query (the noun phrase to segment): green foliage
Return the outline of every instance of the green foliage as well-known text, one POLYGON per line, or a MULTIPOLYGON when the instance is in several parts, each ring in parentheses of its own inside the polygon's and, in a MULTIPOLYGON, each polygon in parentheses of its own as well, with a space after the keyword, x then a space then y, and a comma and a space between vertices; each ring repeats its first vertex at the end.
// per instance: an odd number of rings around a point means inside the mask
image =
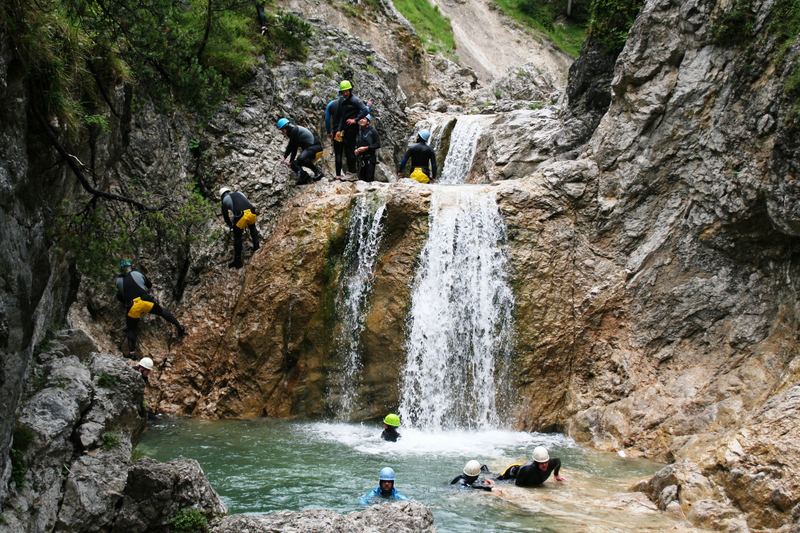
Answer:
POLYGON ((102 373, 98 378, 97 383, 99 387, 108 388, 112 388, 116 386, 119 382, 117 377, 106 373, 102 373))
POLYGON ((85 124, 90 127, 94 127, 104 132, 109 132, 109 126, 108 119, 105 115, 99 114, 92 114, 86 115, 83 118, 85 124))
POLYGON ((628 33, 634 22, 643 4, 643 0, 592 0, 589 26, 587 36, 602 45, 610 54, 618 54, 623 48, 627 39, 628 33))
POLYGON ((712 38, 712 42, 720 46, 731 47, 744 44, 749 42, 753 35, 754 30, 753 25, 755 18, 749 0, 736 0, 731 7, 714 21, 711 31, 712 38))
POLYGON ((337 52, 336 55, 326 61, 323 65, 322 73, 328 78, 334 78, 337 74, 342 75, 348 64, 348 55, 344 52, 337 52))
POLYGON ((200 509, 192 508, 186 508, 181 510, 178 514, 173 517, 170 523, 175 531, 184 532, 202 532, 207 531, 208 525, 207 519, 200 509))
POLYGON ((574 57, 578 55, 581 45, 584 40, 588 15, 588 1, 577 1, 573 2, 572 16, 566 18, 566 1, 560 1, 551 3, 544 0, 495 0, 495 4, 507 15, 523 25, 542 33, 561 50, 574 57))
POLYGON ((307 56, 307 44, 313 33, 311 25, 296 15, 289 13, 281 13, 273 17, 268 27, 268 39, 275 48, 279 57, 291 60, 303 61, 307 56))
POLYGON ((101 444, 104 449, 111 449, 115 448, 119 446, 121 441, 119 433, 114 432, 104 432, 101 438, 102 443, 101 444))
POLYGON ((438 7, 434 6, 427 0, 395 0, 394 5, 412 25, 429 53, 441 53, 452 56, 456 47, 451 24, 449 20, 441 14, 438 7))
POLYGON ((182 194, 178 191, 170 190, 148 191, 148 184, 143 178, 129 184, 129 194, 153 205, 166 207, 154 212, 143 212, 115 204, 92 202, 78 210, 71 204, 64 204, 54 226, 55 236, 70 253, 81 273, 97 283, 107 284, 117 271, 117 264, 120 257, 142 257, 173 256, 177 250, 181 250, 204 239, 203 229, 215 211, 211 204, 198 191, 188 190, 182 194))

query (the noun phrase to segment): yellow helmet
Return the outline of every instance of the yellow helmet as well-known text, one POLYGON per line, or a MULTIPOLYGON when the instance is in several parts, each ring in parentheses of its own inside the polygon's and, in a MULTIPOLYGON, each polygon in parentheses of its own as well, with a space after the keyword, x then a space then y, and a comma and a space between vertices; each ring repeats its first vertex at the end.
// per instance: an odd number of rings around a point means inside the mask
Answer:
POLYGON ((400 426, 400 419, 398 415, 393 413, 388 413, 383 420, 384 424, 391 426, 396 428, 400 426))
POLYGON ((349 80, 342 80, 339 85, 339 89, 340 91, 351 90, 353 86, 349 80))

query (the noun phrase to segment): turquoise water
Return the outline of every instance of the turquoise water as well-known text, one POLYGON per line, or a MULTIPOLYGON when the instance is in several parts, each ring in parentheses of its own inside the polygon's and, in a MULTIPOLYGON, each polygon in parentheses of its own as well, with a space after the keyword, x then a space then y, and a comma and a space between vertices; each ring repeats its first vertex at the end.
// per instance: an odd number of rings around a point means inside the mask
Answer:
POLYGON ((652 475, 661 465, 585 450, 563 436, 495 430, 470 432, 465 431, 425 432, 401 428, 402 439, 394 444, 379 439, 381 428, 373 425, 276 421, 268 419, 245 421, 204 421, 185 419, 158 420, 147 429, 137 449, 145 455, 165 461, 181 456, 197 459, 231 513, 264 513, 272 511, 329 508, 343 513, 361 509, 357 499, 376 485, 378 472, 382 466, 392 466, 397 472, 396 489, 432 507, 438 531, 659 531, 675 527, 677 523, 652 510, 626 490, 636 481, 652 475), (495 492, 455 490, 448 484, 471 458, 477 459, 496 472, 514 460, 528 458, 535 445, 547 445, 551 456, 561 458, 566 482, 557 482, 551 477, 542 488, 524 489, 500 481, 495 492))

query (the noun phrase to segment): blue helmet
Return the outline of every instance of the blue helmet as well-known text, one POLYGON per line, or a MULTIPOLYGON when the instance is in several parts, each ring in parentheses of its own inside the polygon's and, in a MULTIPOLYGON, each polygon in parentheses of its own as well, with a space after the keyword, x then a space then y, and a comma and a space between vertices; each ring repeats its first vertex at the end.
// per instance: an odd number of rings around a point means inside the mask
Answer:
POLYGON ((290 123, 289 119, 285 118, 280 118, 277 122, 276 127, 280 130, 282 129, 290 123))
POLYGON ((121 271, 127 268, 132 267, 132 261, 129 259, 121 259, 119 263, 119 267, 121 271))
POLYGON ((423 141, 428 142, 431 136, 431 132, 427 129, 423 129, 418 132, 418 135, 423 141))
POLYGON ((367 114, 365 118, 370 122, 374 121, 373 120, 373 118, 371 114, 367 114))
POLYGON ((394 470, 390 467, 385 467, 380 470, 379 479, 381 481, 395 481, 395 474, 394 470))

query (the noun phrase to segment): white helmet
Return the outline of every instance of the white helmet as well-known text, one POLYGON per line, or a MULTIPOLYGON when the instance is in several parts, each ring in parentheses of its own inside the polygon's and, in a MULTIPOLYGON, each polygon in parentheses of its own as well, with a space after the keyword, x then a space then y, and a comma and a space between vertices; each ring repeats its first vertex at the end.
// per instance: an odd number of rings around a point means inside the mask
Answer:
POLYGON ((232 189, 226 186, 219 189, 219 195, 221 199, 226 193, 230 193, 232 189))
POLYGON ((547 449, 543 446, 537 446, 533 451, 533 461, 540 463, 544 463, 549 461, 549 455, 547 449))
POLYGON ((481 464, 476 460, 469 460, 466 464, 462 472, 467 476, 479 476, 481 469, 481 464))
POLYGON ((139 361, 138 366, 148 370, 153 370, 154 364, 152 359, 148 357, 144 357, 139 361))

